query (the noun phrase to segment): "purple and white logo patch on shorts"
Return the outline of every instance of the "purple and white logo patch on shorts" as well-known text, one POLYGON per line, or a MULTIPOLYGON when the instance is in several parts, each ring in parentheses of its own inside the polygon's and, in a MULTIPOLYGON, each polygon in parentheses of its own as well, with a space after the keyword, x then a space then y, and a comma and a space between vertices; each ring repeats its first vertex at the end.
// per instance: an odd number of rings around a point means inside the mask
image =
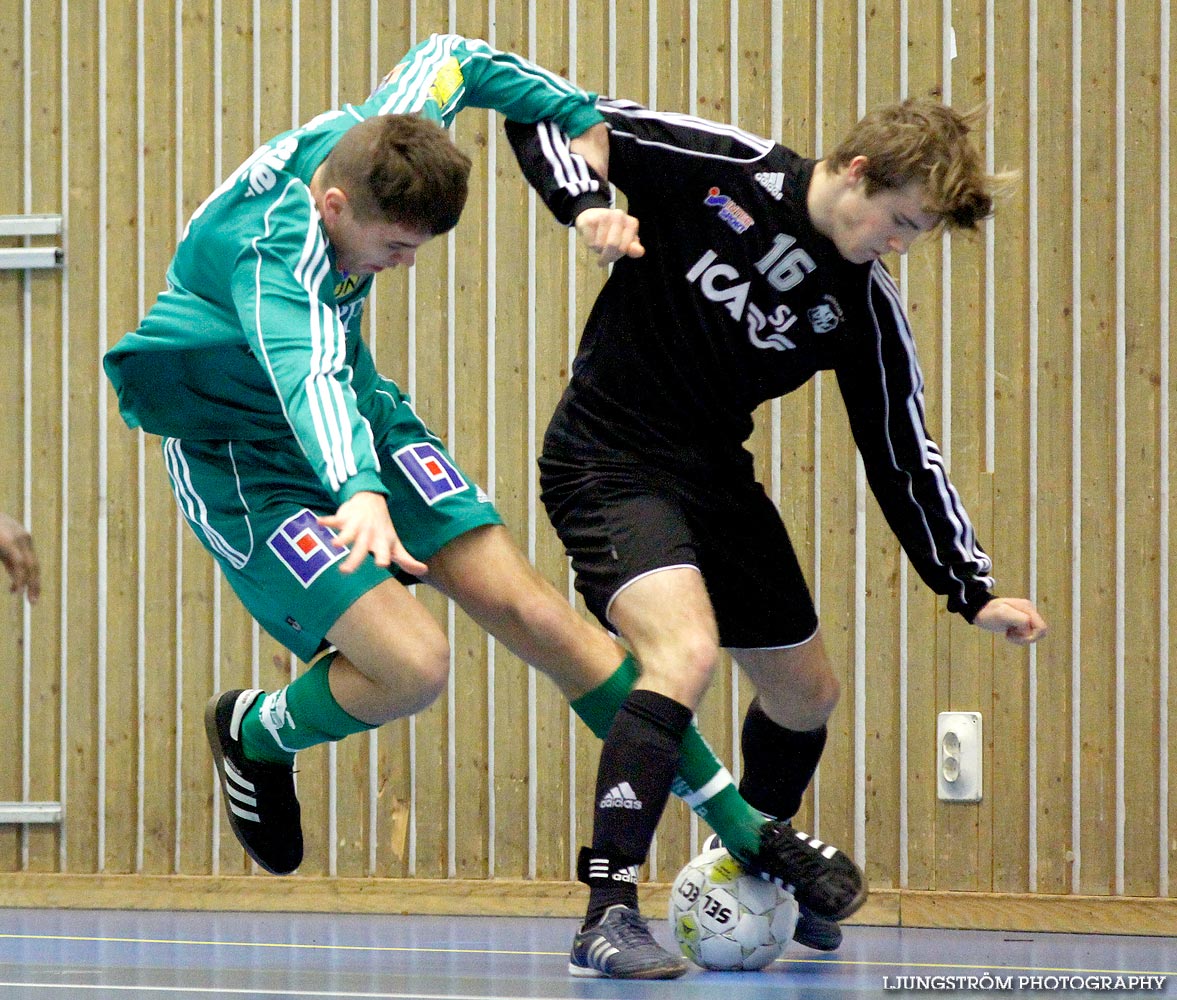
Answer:
POLYGON ((407 446, 393 453, 393 458, 408 477, 427 504, 431 506, 443 498, 467 490, 469 485, 457 469, 439 448, 429 443, 420 443, 407 446))
POLYGON ((329 566, 348 555, 349 548, 336 548, 332 543, 335 534, 329 529, 319 524, 314 513, 305 508, 287 520, 270 536, 267 543, 276 556, 306 588, 329 566))

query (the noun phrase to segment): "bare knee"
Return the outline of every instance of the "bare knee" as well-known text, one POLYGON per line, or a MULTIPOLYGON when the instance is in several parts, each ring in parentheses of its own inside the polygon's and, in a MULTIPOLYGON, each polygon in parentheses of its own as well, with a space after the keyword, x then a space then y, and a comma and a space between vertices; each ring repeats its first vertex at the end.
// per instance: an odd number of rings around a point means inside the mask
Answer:
POLYGON ((641 664, 641 679, 638 686, 660 693, 692 708, 697 707, 708 687, 719 662, 719 648, 717 642, 703 630, 676 635, 671 641, 665 638, 655 643, 635 643, 635 651, 641 664))
POLYGON ((332 665, 331 680, 332 692, 341 707, 357 718, 372 725, 377 725, 424 710, 445 690, 449 675, 450 651, 445 637, 439 628, 414 637, 412 643, 400 643, 387 648, 367 651, 368 655, 353 660, 343 656, 332 665))
POLYGON ((450 649, 444 637, 439 634, 438 641, 416 646, 407 657, 403 656, 393 669, 394 677, 385 690, 391 701, 400 703, 393 717, 412 714, 425 709, 437 699, 445 689, 449 680, 450 660, 450 649))
POLYGON ((763 685, 758 690, 759 701, 766 714, 775 722, 785 728, 800 732, 806 732, 820 728, 828 721, 840 697, 841 685, 836 676, 828 668, 802 677, 792 677, 787 685, 763 685))
POLYGON ((819 725, 824 724, 832 714, 841 694, 841 684, 837 677, 828 668, 819 677, 815 678, 811 688, 804 699, 803 703, 810 714, 815 719, 820 718, 821 722, 811 728, 815 728, 819 725))

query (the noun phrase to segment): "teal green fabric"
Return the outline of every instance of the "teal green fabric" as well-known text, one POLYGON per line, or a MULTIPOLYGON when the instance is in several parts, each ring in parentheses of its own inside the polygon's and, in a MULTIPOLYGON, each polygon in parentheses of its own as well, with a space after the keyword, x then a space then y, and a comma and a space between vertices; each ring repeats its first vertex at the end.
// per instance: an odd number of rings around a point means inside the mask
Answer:
MULTIPOLYGON (((163 449, 167 470, 180 508, 197 537, 217 561, 228 583, 262 628, 308 663, 323 646, 336 620, 364 593, 389 579, 390 571, 367 558, 350 574, 338 569, 350 550, 333 547, 334 532, 316 523, 316 516, 334 512, 334 498, 310 471, 297 443, 290 437, 263 442, 165 439, 163 449)), ((409 552, 426 563, 445 543, 480 526, 503 523, 484 491, 464 475, 437 438, 428 431, 395 386, 389 382, 370 407, 377 451, 383 462, 377 475, 399 538, 409 552), (445 473, 434 482, 426 467, 433 467, 445 473), (433 492, 422 496, 422 482, 433 492)))
POLYGON ((373 280, 339 273, 308 186, 315 171, 346 130, 359 121, 383 113, 412 113, 449 125, 462 107, 491 107, 518 121, 552 120, 573 135, 602 120, 594 96, 517 57, 457 35, 435 35, 411 50, 365 102, 327 112, 265 143, 227 177, 192 214, 167 273, 167 284, 137 330, 126 335, 107 353, 103 365, 118 395, 120 411, 128 425, 157 435, 190 440, 265 440, 293 436, 333 500, 332 510, 359 491, 383 492, 368 420, 372 400, 383 388, 360 332, 362 310, 373 280))
POLYGON ((378 728, 356 719, 342 708, 331 693, 329 683, 329 669, 337 653, 320 659, 292 683, 283 688, 258 698, 243 717, 241 731, 242 749, 248 759, 278 763, 291 763, 296 752, 322 743, 339 741, 352 734, 378 728))

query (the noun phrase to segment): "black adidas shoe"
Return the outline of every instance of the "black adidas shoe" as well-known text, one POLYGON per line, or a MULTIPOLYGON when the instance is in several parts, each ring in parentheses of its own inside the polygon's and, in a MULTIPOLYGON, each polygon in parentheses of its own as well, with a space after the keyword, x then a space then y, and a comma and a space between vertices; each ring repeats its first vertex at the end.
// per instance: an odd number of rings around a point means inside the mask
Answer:
MULTIPOLYGON (((799 913, 798 920, 793 933, 793 940, 808 948, 820 951, 833 951, 841 946, 843 939, 842 929, 837 922, 820 916, 805 906, 798 904, 799 913)), ((706 851, 723 847, 721 838, 713 833, 704 840, 700 851, 706 851)))
POLYGON ((761 827, 761 844, 754 856, 738 859, 745 869, 792 892, 799 905, 828 921, 841 921, 858 910, 866 900, 868 892, 862 872, 852 859, 836 848, 793 828, 788 821, 773 820, 761 827))
POLYGON ((268 872, 281 876, 292 872, 302 863, 303 847, 299 804, 295 793, 292 766, 248 760, 244 755, 240 739, 241 721, 246 712, 264 692, 256 689, 229 691, 212 697, 205 708, 205 728, 222 787, 224 804, 233 832, 249 856, 268 872))
POLYGON ((689 966, 685 958, 671 954, 660 946, 649 932, 647 921, 633 908, 619 903, 608 908, 599 922, 590 928, 582 928, 575 936, 567 969, 571 975, 581 977, 604 977, 620 979, 674 979, 684 974, 689 966))

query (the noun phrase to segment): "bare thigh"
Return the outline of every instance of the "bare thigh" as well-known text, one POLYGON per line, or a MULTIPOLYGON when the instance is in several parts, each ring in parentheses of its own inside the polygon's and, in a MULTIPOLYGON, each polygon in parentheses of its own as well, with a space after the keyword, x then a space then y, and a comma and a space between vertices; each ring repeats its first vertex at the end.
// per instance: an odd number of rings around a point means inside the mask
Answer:
POLYGON ((625 653, 604 629, 581 614, 529 563, 504 526, 496 525, 477 528, 451 541, 430 559, 430 573, 425 581, 455 600, 478 624, 525 661, 548 675, 571 701, 605 682, 616 670, 625 653))
POLYGON ((692 708, 697 707, 709 683, 719 657, 718 630, 713 609, 700 573, 694 567, 676 566, 650 572, 623 587, 614 597, 609 607, 610 619, 635 653, 643 669, 637 687, 655 691, 692 708))
POLYGON ((403 586, 391 578, 361 595, 340 617, 326 637, 339 651, 329 673, 332 694, 346 711, 365 722, 377 724, 424 709, 443 690, 448 677, 449 649, 445 634, 427 609, 403 586))
POLYGON ((767 649, 729 649, 730 653, 755 686, 763 709, 777 724, 794 731, 809 731, 820 727, 827 721, 838 700, 841 686, 832 671, 819 631, 805 642, 791 647, 767 649))

